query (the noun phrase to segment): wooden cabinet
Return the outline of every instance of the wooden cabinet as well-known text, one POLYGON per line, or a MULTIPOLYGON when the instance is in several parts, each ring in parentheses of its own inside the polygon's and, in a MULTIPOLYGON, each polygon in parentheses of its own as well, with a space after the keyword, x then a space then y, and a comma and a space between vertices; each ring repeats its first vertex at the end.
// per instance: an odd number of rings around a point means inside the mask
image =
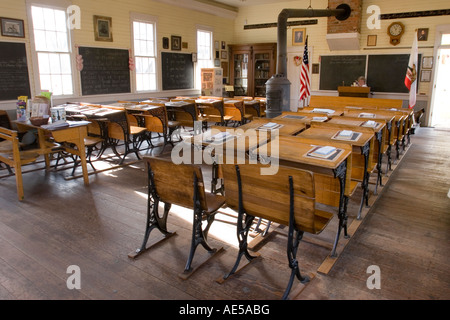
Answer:
POLYGON ((276 65, 276 43, 263 43, 261 44, 235 45, 230 45, 231 54, 230 71, 230 81, 234 88, 234 92, 235 96, 266 97, 266 91, 265 84, 270 77, 275 73, 276 65))

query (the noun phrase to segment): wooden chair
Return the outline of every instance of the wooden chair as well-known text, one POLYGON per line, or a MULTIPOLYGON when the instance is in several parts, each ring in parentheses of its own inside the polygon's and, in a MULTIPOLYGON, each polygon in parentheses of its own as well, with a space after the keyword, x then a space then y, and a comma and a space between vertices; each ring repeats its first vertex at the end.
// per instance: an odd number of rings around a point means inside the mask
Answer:
POLYGON ((111 144, 114 153, 121 159, 120 164, 123 163, 127 155, 134 152, 137 158, 141 159, 139 152, 139 139, 142 139, 147 129, 143 127, 131 126, 129 122, 127 113, 124 109, 122 112, 118 112, 108 117, 108 139, 112 139, 116 142, 111 144), (122 158, 116 149, 117 141, 124 141, 125 150, 122 158), (130 149, 130 143, 132 146, 130 149))
POLYGON ((10 168, 14 168, 14 172, 16 177, 17 194, 20 201, 24 199, 23 183, 21 167, 26 164, 36 161, 40 154, 34 150, 20 151, 19 148, 19 140, 17 131, 1 127, 0 128, 0 138, 5 140, 0 142, 0 161, 6 164, 10 168))
POLYGON ((172 234, 168 232, 166 224, 168 214, 172 204, 178 205, 186 208, 193 209, 193 225, 190 251, 183 275, 184 279, 195 271, 191 267, 196 248, 200 243, 211 255, 219 251, 210 247, 207 242, 207 235, 210 227, 215 217, 216 212, 221 208, 225 201, 224 197, 205 192, 202 171, 199 166, 182 164, 176 165, 169 159, 145 156, 144 160, 146 164, 148 175, 148 192, 147 221, 144 239, 140 248, 128 256, 134 258, 150 248, 145 248, 151 231, 156 228, 167 237, 172 234), (165 202, 164 213, 162 217, 158 214, 158 209, 159 201, 165 202), (203 229, 202 224, 203 219, 207 221, 207 225, 203 229))
POLYGON ((163 143, 163 149, 169 142, 173 147, 174 143, 172 137, 173 133, 181 126, 181 122, 174 120, 168 120, 168 114, 167 109, 163 103, 149 103, 149 105, 158 106, 160 107, 157 112, 158 112, 158 116, 150 114, 144 113, 139 114, 135 114, 136 117, 140 117, 142 120, 142 125, 147 131, 147 141, 149 145, 153 147, 153 143, 151 142, 152 136, 152 132, 162 134, 164 142, 163 143))
POLYGON ((238 212, 237 230, 239 245, 239 253, 235 264, 230 272, 224 276, 224 280, 235 273, 243 255, 250 261, 255 257, 250 255, 247 249, 247 236, 254 217, 260 217, 281 224, 289 226, 287 252, 291 276, 282 299, 287 299, 295 277, 302 282, 309 282, 308 277, 303 277, 298 266, 296 255, 299 243, 304 233, 319 234, 333 217, 332 213, 315 209, 315 199, 314 176, 312 172, 294 168, 280 166, 278 172, 274 175, 261 175, 261 170, 265 166, 254 164, 235 165, 229 164, 222 165, 224 179, 226 204, 238 212))

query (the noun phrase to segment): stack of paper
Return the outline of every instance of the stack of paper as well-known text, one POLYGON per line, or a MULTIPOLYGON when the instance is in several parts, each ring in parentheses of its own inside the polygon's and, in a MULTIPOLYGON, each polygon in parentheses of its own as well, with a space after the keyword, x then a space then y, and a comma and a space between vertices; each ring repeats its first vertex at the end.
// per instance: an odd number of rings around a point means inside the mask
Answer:
POLYGON ((338 138, 343 139, 349 140, 351 139, 353 135, 353 131, 349 130, 343 130, 339 132, 338 137, 338 138))
POLYGON ((375 114, 371 113, 361 113, 360 112, 359 117, 366 118, 375 118, 375 114))
POLYGON ((326 146, 322 147, 318 147, 316 148, 308 154, 311 156, 322 158, 327 158, 334 154, 335 153, 337 149, 335 147, 329 146, 326 146))
POLYGON ((333 114, 335 111, 331 109, 315 108, 310 112, 316 113, 320 113, 333 114))
POLYGON ((366 127, 370 127, 375 128, 377 126, 377 122, 376 122, 372 120, 369 120, 365 122, 360 126, 366 127))
POLYGON ((206 139, 207 142, 214 142, 219 143, 223 142, 232 137, 232 135, 228 132, 221 132, 219 133, 214 135, 209 138, 206 139))

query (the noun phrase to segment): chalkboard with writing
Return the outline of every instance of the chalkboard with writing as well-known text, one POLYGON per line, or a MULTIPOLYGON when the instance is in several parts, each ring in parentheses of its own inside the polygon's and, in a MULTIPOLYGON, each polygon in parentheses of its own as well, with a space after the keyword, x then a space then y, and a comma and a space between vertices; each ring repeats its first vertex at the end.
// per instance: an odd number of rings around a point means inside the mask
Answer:
POLYGON ((162 64, 162 84, 163 90, 167 90, 188 89, 194 88, 194 66, 192 60, 192 54, 188 54, 167 52, 162 52, 161 56, 162 64))
POLYGON ((83 68, 80 73, 81 79, 81 83, 82 95, 108 94, 119 93, 128 93, 131 91, 130 80, 129 57, 129 51, 125 49, 95 48, 91 47, 79 47, 79 53, 82 57, 83 61, 83 68))
POLYGON ((320 81, 319 90, 337 90, 338 86, 349 86, 361 76, 365 76, 366 55, 341 55, 337 56, 321 56, 320 81))
MULTIPOLYGON (((382 55, 370 55, 368 60, 367 79, 367 84, 371 87, 371 91, 378 92, 382 92, 405 93, 409 92, 404 83, 405 78, 410 55, 408 54, 384 54, 382 55)), ((417 76, 421 73, 417 68, 417 76)), ((421 61, 421 55, 419 55, 418 61, 421 61)), ((420 64, 416 67, 419 68, 420 64)))
POLYGON ((26 51, 25 43, 0 42, 0 100, 17 100, 18 96, 26 96, 31 97, 31 94, 29 78, 26 51))

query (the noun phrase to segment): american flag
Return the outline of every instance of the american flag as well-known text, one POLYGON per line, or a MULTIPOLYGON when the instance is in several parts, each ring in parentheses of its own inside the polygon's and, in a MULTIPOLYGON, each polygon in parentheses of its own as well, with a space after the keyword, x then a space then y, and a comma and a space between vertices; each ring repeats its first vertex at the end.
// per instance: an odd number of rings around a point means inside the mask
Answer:
POLYGON ((299 101, 302 101, 303 106, 305 106, 309 105, 310 89, 310 70, 309 66, 308 49, 307 45, 308 41, 308 37, 306 37, 306 38, 303 57, 302 66, 300 77, 300 96, 299 101))

